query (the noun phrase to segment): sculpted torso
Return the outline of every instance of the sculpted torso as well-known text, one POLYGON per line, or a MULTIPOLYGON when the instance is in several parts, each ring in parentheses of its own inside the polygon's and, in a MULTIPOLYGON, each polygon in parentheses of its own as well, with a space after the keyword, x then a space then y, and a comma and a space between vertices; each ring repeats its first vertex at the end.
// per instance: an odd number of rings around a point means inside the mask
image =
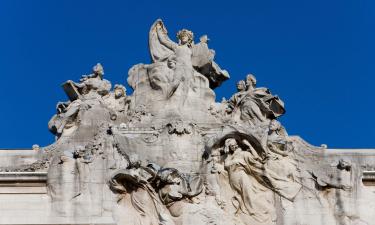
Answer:
POLYGON ((192 52, 190 48, 186 45, 180 45, 175 48, 175 50, 176 64, 179 65, 183 66, 192 67, 192 62, 191 58, 192 56, 192 52))

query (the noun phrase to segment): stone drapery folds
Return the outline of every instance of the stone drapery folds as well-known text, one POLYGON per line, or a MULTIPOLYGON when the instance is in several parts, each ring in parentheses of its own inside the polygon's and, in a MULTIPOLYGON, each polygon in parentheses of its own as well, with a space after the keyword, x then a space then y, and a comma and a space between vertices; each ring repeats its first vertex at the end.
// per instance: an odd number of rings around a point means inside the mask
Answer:
MULTIPOLYGON (((322 156, 320 149, 302 144, 289 136, 277 118, 286 113, 283 101, 268 89, 256 87, 256 77, 250 74, 237 84, 238 91, 228 100, 216 102, 213 89, 229 78, 229 74, 214 61, 215 52, 209 48, 207 35, 202 36, 199 43, 195 44, 193 32, 185 29, 177 33, 177 42, 172 41, 163 22, 157 19, 149 31, 149 47, 152 64, 137 64, 130 69, 127 81, 134 93, 127 95, 125 87, 117 83, 111 91, 111 83, 103 78, 105 69, 98 63, 90 75, 84 75, 78 83, 69 80, 62 85, 70 101, 58 103, 56 113, 49 122, 49 129, 56 137, 56 142, 45 150, 44 162, 48 165, 48 188, 52 206, 52 215, 65 216, 81 214, 90 217, 111 213, 119 225, 189 225, 222 224, 231 225, 311 224, 292 213, 307 199, 312 204, 330 205, 320 195, 350 195, 352 191, 350 173, 356 169, 342 162, 335 167, 323 161, 310 160, 314 155, 322 156), (341 176, 349 177, 346 184, 341 182, 341 176)), ((335 221, 336 215, 345 216, 348 211, 333 211, 327 208, 327 221, 335 221)), ((350 222, 355 217, 348 216, 350 222)))

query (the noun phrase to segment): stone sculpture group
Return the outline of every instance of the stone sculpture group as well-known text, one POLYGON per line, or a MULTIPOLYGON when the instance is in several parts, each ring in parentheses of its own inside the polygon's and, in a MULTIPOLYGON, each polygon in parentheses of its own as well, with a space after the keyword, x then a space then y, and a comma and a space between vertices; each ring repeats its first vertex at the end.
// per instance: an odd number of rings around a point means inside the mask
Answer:
POLYGON ((88 217, 111 213, 118 225, 198 225, 202 224, 249 225, 293 224, 331 224, 336 221, 342 221, 346 224, 362 224, 360 219, 345 202, 338 209, 333 199, 350 199, 355 181, 352 175, 357 169, 345 160, 334 163, 317 159, 322 156, 320 148, 314 147, 295 137, 289 137, 285 129, 277 119, 285 113, 284 102, 268 89, 256 86, 257 80, 251 73, 237 83, 237 92, 228 100, 216 103, 214 89, 229 78, 229 74, 214 61, 215 52, 209 48, 207 35, 201 37, 199 43, 194 43, 194 33, 185 29, 177 33, 177 43, 171 40, 162 21, 158 19, 152 26, 149 33, 149 46, 152 64, 136 64, 129 70, 128 83, 133 90, 132 95, 127 95, 125 87, 117 83, 111 91, 111 83, 104 79, 104 68, 99 64, 95 65, 91 74, 82 76, 78 83, 69 80, 62 85, 70 101, 57 103, 57 111, 48 124, 49 129, 56 137, 55 143, 43 149, 43 156, 38 162, 23 168, 2 168, 8 171, 48 170, 48 191, 51 201, 53 215, 64 216, 83 215, 88 217), (323 223, 312 216, 301 217, 299 210, 308 204, 311 209, 320 208, 326 213, 323 223))

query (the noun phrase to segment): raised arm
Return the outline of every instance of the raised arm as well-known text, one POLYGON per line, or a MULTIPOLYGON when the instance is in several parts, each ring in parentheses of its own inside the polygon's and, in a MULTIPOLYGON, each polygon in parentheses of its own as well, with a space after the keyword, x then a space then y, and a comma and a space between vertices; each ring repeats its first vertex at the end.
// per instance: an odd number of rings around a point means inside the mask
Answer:
POLYGON ((253 155, 255 160, 261 159, 257 152, 256 151, 249 142, 245 139, 241 142, 244 144, 248 147, 248 151, 253 155))
POLYGON ((171 40, 169 38, 167 35, 165 28, 164 30, 161 23, 159 23, 156 25, 156 29, 158 37, 158 38, 161 44, 170 49, 174 51, 175 51, 176 47, 177 49, 178 44, 177 44, 171 40))

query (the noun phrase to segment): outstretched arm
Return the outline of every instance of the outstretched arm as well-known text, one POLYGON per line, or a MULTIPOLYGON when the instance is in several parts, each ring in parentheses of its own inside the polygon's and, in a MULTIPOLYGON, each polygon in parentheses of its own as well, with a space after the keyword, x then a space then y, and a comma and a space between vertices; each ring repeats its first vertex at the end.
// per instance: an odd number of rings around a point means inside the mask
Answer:
POLYGON ((174 51, 177 47, 178 45, 174 42, 170 40, 165 31, 162 27, 161 23, 159 23, 156 25, 156 29, 158 37, 158 38, 161 44, 162 44, 168 48, 174 51))
POLYGON ((67 83, 69 83, 74 86, 78 88, 82 88, 86 85, 82 82, 80 83, 77 83, 71 80, 68 80, 67 83))

